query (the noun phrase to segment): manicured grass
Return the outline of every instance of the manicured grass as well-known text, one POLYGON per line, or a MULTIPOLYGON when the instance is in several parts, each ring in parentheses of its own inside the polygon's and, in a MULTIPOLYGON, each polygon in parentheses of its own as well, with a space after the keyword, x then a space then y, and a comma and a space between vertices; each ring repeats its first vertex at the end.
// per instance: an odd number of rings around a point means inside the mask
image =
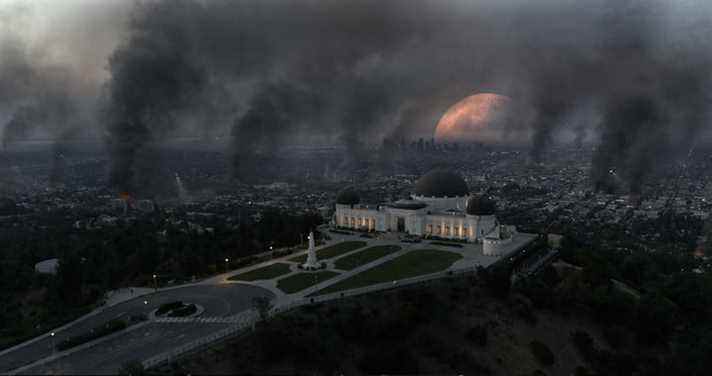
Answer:
POLYGON ((257 269, 233 276, 229 278, 230 280, 247 281, 251 281, 272 279, 290 272, 290 265, 285 263, 277 263, 261 268, 257 269))
POLYGON ((400 250, 401 246, 391 245, 385 245, 383 246, 378 246, 370 247, 364 250, 357 252, 336 260, 334 264, 337 269, 346 270, 352 270, 360 266, 368 263, 400 250))
MULTIPOLYGON (((368 243, 361 241, 346 241, 324 248, 320 249, 316 251, 318 260, 330 259, 349 252, 359 248, 365 247, 368 243)), ((294 257, 289 259, 289 261, 300 263, 304 263, 307 257, 306 254, 300 256, 294 257)))
POLYGON ((311 286, 322 282, 339 274, 331 271, 320 271, 322 272, 308 273, 300 273, 278 280, 277 287, 286 293, 294 293, 305 289, 311 286))
POLYGON ((302 255, 294 257, 288 259, 288 261, 297 262, 295 263, 303 264, 305 261, 306 263, 307 255, 305 254, 303 255, 302 255))
POLYGON ((455 262, 463 257, 458 254, 446 251, 424 249, 410 252, 360 273, 319 291, 313 295, 318 295, 345 290, 412 277, 428 274, 444 270, 451 266, 455 262))

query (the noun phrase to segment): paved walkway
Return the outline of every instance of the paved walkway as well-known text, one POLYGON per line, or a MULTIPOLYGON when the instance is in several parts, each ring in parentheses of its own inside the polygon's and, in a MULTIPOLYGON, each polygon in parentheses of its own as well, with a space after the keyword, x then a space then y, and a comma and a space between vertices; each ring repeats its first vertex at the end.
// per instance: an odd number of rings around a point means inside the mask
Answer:
MULTIPOLYGON (((90 315, 94 319, 83 318, 56 330, 57 336, 53 341, 83 332, 115 316, 120 317, 134 311, 154 309, 162 302, 173 299, 199 303, 206 306, 206 314, 198 317, 182 318, 160 318, 151 321, 144 333, 145 340, 136 335, 116 336, 99 340, 93 345, 78 351, 53 354, 46 352, 54 346, 48 345, 46 336, 25 343, 0 353, 0 372, 6 372, 17 367, 34 361, 37 366, 24 366, 21 371, 29 373, 53 372, 86 373, 106 371, 105 366, 117 371, 120 364, 118 360, 139 354, 147 358, 146 363, 151 366, 174 355, 169 346, 176 346, 184 350, 195 344, 205 344, 232 333, 240 328, 254 323, 258 316, 252 307, 250 294, 239 296, 240 303, 237 308, 232 308, 232 300, 238 298, 235 294, 229 300, 218 297, 230 288, 253 288, 271 296, 274 313, 305 303, 308 295, 417 249, 435 249, 462 254, 463 258, 442 272, 472 270, 479 265, 487 267, 500 258, 482 255, 481 245, 463 244, 463 248, 433 245, 428 240, 420 243, 401 243, 394 234, 383 234, 374 238, 364 238, 357 235, 330 234, 331 240, 320 246, 317 250, 345 241, 365 241, 367 245, 325 261, 327 270, 339 272, 337 276, 292 294, 287 294, 276 287, 279 280, 299 273, 310 273, 297 268, 297 263, 289 260, 300 255, 306 254, 306 250, 208 278, 196 283, 154 290, 145 288, 122 289, 114 292, 108 296, 106 305, 90 315), (349 271, 335 269, 334 262, 339 259, 378 245, 399 245, 402 249, 349 271), (230 277, 271 265, 277 263, 286 263, 290 265, 290 272, 274 279, 253 281, 230 281, 230 277), (185 333, 171 329, 174 325, 188 325, 191 329, 185 333), (163 348, 168 350, 153 356, 150 350, 156 351, 163 348), (85 356, 95 361, 87 363, 83 362, 85 356), (144 348, 148 352, 136 352, 138 348, 144 348), (55 359, 63 359, 61 366, 55 359), (119 354, 114 353, 120 348, 123 352, 119 354), (192 289, 199 293, 188 293, 192 289)), ((522 234, 511 246, 513 250, 531 240, 531 236, 522 234)), ((323 298, 334 299, 339 298, 338 294, 323 298)))
POLYGON ((153 293, 155 290, 154 288, 138 287, 128 287, 110 291, 106 295, 105 306, 111 306, 139 297, 153 293))

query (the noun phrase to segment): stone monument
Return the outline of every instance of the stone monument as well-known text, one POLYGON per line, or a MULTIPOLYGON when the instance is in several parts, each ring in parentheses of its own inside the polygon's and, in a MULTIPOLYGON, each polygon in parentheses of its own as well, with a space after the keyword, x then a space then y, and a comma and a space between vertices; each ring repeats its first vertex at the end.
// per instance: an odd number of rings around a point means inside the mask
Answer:
POLYGON ((305 269, 311 270, 318 269, 320 265, 317 259, 315 248, 315 243, 313 231, 309 233, 308 239, 309 241, 308 246, 307 261, 301 266, 305 269))

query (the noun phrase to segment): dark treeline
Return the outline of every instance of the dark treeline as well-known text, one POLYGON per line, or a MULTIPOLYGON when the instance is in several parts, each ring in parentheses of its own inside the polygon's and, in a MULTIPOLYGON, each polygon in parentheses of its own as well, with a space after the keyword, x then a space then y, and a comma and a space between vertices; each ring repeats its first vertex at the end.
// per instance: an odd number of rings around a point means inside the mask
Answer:
POLYGON ((126 222, 93 230, 78 230, 68 224, 59 223, 45 228, 41 227, 18 230, 9 228, 0 230, 0 278, 0 346, 4 346, 35 332, 43 332, 61 322, 86 311, 99 302, 106 291, 125 286, 153 286, 152 275, 157 273, 159 285, 178 283, 224 271, 226 267, 236 267, 249 260, 249 256, 275 248, 298 245, 309 231, 322 222, 318 214, 291 215, 274 210, 264 212, 260 222, 237 225, 221 223, 216 219, 207 220, 198 227, 187 225, 179 221, 170 222, 161 214, 143 217, 133 222, 126 222), (60 258, 57 276, 41 275, 34 272, 34 263, 53 257, 60 258), (224 258, 232 260, 227 266, 224 258))
POLYGON ((712 327, 709 322, 712 312, 712 278, 705 274, 696 272, 697 268, 704 268, 702 261, 687 253, 664 251, 651 252, 633 249, 623 249, 573 241, 569 238, 563 245, 561 258, 576 267, 565 269, 549 267, 536 278, 517 284, 514 290, 530 297, 536 308, 554 311, 569 315, 586 315, 591 317, 601 326, 606 345, 596 344, 588 333, 583 332, 572 334, 576 347, 590 363, 595 374, 606 375, 702 375, 712 367, 709 356, 712 351, 712 327))

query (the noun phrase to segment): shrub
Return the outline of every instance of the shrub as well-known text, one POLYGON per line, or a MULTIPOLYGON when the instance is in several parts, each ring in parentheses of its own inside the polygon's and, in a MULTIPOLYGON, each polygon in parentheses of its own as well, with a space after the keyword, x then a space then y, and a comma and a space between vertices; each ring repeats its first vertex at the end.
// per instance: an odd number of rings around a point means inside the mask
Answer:
POLYGON ((581 330, 577 330, 571 333, 571 339, 574 345, 575 345, 579 352, 586 360, 591 361, 594 359, 597 352, 593 339, 587 332, 581 330))
POLYGON ((175 309, 181 308, 184 304, 180 301, 173 301, 175 302, 171 302, 163 304, 157 309, 156 314, 158 315, 162 315, 167 313, 175 309))
POLYGON ((449 357, 448 362, 451 368, 456 371, 466 370, 476 375, 489 375, 493 373, 490 368, 480 363, 465 350, 461 350, 459 351, 455 351, 450 353, 449 357))
POLYGON ((483 325, 478 325, 471 328, 466 332, 465 337, 468 340, 473 343, 483 347, 487 345, 488 337, 487 328, 483 325))
POLYGON ((138 361, 130 361, 122 364, 120 370, 119 368, 118 374, 122 376, 139 376, 146 375, 147 373, 142 363, 138 361))
POLYGON ((538 320, 534 312, 533 306, 530 300, 525 297, 521 295, 517 295, 512 299, 512 303, 513 309, 517 314, 519 316, 529 324, 533 326, 537 324, 538 320))
POLYGON ((553 365, 555 361, 555 357, 551 350, 549 349, 547 345, 537 340, 530 341, 530 349, 535 358, 539 361, 542 365, 547 366, 553 365))
POLYGON ((129 318, 129 323, 132 324, 138 323, 144 321, 146 321, 148 318, 146 314, 141 313, 139 314, 131 315, 129 318))
POLYGON ((183 317, 188 316, 194 314, 197 310, 197 308, 195 304, 187 304, 189 305, 182 306, 179 308, 172 310, 172 311, 169 316, 172 317, 183 317))
POLYGON ((590 376, 593 374, 589 372, 589 370, 582 366, 578 366, 574 371, 574 376, 590 376))
POLYGON ((388 345, 382 344, 379 346, 368 347, 357 363, 359 369, 364 372, 370 374, 382 374, 386 373, 393 374, 415 374, 419 372, 418 359, 409 348, 402 344, 388 345))
MULTIPOLYGON (((273 306, 271 300, 267 297, 253 297, 252 300, 252 307, 258 311, 261 321, 266 321, 269 315, 269 313, 273 306)), ((313 298, 312 301, 313 304, 313 298)))

